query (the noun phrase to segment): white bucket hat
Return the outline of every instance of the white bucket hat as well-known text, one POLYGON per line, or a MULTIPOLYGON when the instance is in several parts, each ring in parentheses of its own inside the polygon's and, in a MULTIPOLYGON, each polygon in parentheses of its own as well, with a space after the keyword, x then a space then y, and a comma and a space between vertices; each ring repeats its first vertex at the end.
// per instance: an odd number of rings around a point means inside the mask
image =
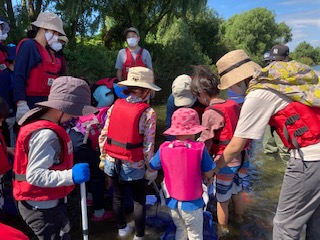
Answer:
POLYGON ((61 19, 56 14, 49 12, 43 12, 39 14, 36 20, 37 21, 32 22, 31 24, 37 27, 39 27, 45 29, 52 30, 58 32, 63 35, 66 35, 63 29, 63 23, 61 19))
POLYGON ((130 67, 129 70, 127 80, 119 82, 118 85, 128 86, 132 86, 145 88, 154 90, 155 91, 160 91, 161 89, 160 87, 154 84, 154 78, 153 71, 145 67, 130 67))

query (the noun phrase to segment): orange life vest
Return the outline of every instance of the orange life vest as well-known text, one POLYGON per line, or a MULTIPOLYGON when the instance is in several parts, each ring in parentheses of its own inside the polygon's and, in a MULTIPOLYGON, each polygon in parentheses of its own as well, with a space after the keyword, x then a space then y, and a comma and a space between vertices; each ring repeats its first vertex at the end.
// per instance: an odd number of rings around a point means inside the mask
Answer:
POLYGON ((136 162, 144 160, 143 149, 143 136, 139 132, 139 121, 142 114, 150 105, 142 102, 136 103, 130 103, 123 99, 118 99, 114 104, 111 114, 108 129, 107 139, 104 146, 107 154, 113 157, 121 160, 125 160, 131 162, 136 162))
POLYGON ((37 66, 31 69, 29 76, 26 82, 26 96, 48 96, 50 91, 51 86, 53 82, 59 75, 61 68, 61 60, 55 57, 55 55, 53 51, 44 47, 35 40, 25 38, 25 39, 21 40, 17 47, 17 54, 20 47, 23 42, 28 41, 33 41, 35 44, 41 56, 42 62, 37 66))
POLYGON ((16 149, 14 163, 14 170, 15 178, 13 184, 13 194, 16 200, 20 201, 25 200, 39 201, 43 201, 59 199, 63 198, 69 194, 73 189, 75 185, 67 186, 62 186, 53 188, 45 187, 40 187, 29 184, 26 180, 26 174, 28 162, 28 146, 30 138, 33 132, 43 129, 50 129, 54 131, 58 136, 60 140, 61 150, 60 163, 49 168, 51 170, 55 170, 59 171, 71 169, 73 166, 73 158, 72 143, 69 136, 65 130, 65 129, 58 125, 49 121, 44 120, 40 120, 26 125, 21 127, 19 133, 16 145, 16 149))
POLYGON ((132 54, 128 48, 125 48, 126 54, 126 60, 123 65, 122 72, 122 74, 123 80, 127 80, 127 76, 129 69, 129 68, 133 67, 142 66, 140 67, 145 67, 146 65, 143 61, 142 56, 143 48, 140 48, 140 49, 137 54, 135 60, 132 55, 132 54))
POLYGON ((269 124, 275 128, 278 134, 286 147, 290 149, 298 149, 302 147, 306 147, 320 142, 320 108, 316 107, 310 107, 299 102, 291 102, 283 109, 279 111, 270 118, 269 124))
POLYGON ((206 111, 210 109, 213 110, 217 111, 224 117, 225 123, 224 127, 218 130, 216 130, 213 138, 213 142, 211 150, 213 154, 218 155, 222 154, 224 150, 232 138, 239 118, 240 112, 240 105, 235 102, 236 101, 231 100, 227 100, 223 103, 222 103, 211 105, 206 108, 206 111))

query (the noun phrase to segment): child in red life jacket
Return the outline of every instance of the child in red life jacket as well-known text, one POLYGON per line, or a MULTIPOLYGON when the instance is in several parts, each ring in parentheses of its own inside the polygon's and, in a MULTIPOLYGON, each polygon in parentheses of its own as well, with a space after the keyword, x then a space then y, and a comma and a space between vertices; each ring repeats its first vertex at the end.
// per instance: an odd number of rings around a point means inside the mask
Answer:
MULTIPOLYGON (((6 146, 6 143, 3 136, 1 130, 0 133, 0 209, 2 209, 4 204, 4 194, 3 189, 4 189, 2 180, 3 174, 12 169, 12 167, 9 161, 8 157, 8 153, 9 153, 14 156, 14 148, 6 146)), ((7 103, 1 96, 0 99, 0 128, 5 120, 9 113, 9 108, 7 103)))
POLYGON ((99 160, 98 145, 98 138, 104 125, 109 107, 113 104, 114 100, 113 86, 115 78, 105 78, 97 82, 91 87, 92 95, 92 105, 98 108, 99 112, 98 113, 80 117, 77 125, 68 132, 73 144, 74 152, 74 159, 75 163, 86 162, 89 164, 90 174, 90 179, 87 184, 88 188, 87 199, 87 206, 93 206, 94 212, 92 215, 91 220, 95 222, 110 220, 114 218, 113 212, 105 209, 105 176, 104 171, 99 168, 100 158, 99 160))
MULTIPOLYGON (((240 113, 240 105, 234 101, 221 99, 219 95, 218 82, 212 74, 210 69, 203 69, 202 71, 198 71, 198 74, 194 76, 191 86, 192 93, 197 96, 200 102, 207 106, 206 110, 202 116, 202 125, 208 128, 201 133, 199 140, 204 142, 208 151, 212 154, 215 161, 217 161, 223 152, 228 143, 233 136, 240 113)), ((219 170, 216 176, 216 190, 218 227, 218 233, 221 236, 227 234, 229 231, 227 226, 229 213, 228 208, 229 199, 232 199, 234 207, 235 216, 235 220, 242 221, 243 207, 242 198, 240 192, 239 184, 241 184, 237 173, 241 165, 242 155, 239 154, 225 167, 219 170)))
POLYGON ((68 76, 64 76, 56 79, 53 84, 47 101, 37 103, 37 107, 25 114, 19 123, 21 126, 17 140, 14 163, 14 196, 18 203, 18 207, 21 215, 24 220, 35 233, 39 239, 69 239, 70 224, 66 211, 65 201, 66 197, 73 189, 75 184, 79 184, 89 180, 89 168, 87 163, 80 163, 73 166, 73 150, 72 143, 65 129, 74 126, 78 116, 95 113, 98 110, 90 105, 91 99, 90 89, 88 85, 84 80, 75 78, 68 76))
POLYGON ((176 140, 163 142, 156 154, 152 159, 149 165, 152 169, 157 170, 163 167, 164 175, 164 183, 169 197, 167 204, 170 209, 170 213, 177 228, 175 239, 183 239, 196 240, 203 239, 203 212, 204 202, 202 196, 203 192, 202 185, 202 174, 209 179, 213 176, 213 171, 215 164, 205 147, 204 143, 194 141, 195 135, 206 128, 200 125, 198 113, 194 109, 188 108, 180 108, 173 113, 172 120, 172 124, 170 128, 163 133, 169 135, 175 136, 176 140))
POLYGON ((127 235, 133 230, 127 225, 124 210, 125 187, 130 187, 134 204, 135 228, 136 232, 134 239, 142 239, 145 233, 145 218, 146 214, 145 203, 145 184, 144 175, 149 180, 154 180, 157 176, 157 172, 146 171, 146 167, 149 168, 148 163, 154 154, 154 146, 156 122, 156 115, 154 110, 146 102, 150 97, 151 90, 157 91, 162 90, 154 82, 153 71, 144 67, 134 67, 129 69, 128 80, 117 83, 127 87, 124 93, 129 96, 125 99, 118 99, 109 109, 107 115, 107 120, 99 138, 99 143, 101 154, 100 158, 106 174, 112 178, 112 183, 114 188, 113 203, 113 208, 119 229, 118 234, 121 238, 127 235))

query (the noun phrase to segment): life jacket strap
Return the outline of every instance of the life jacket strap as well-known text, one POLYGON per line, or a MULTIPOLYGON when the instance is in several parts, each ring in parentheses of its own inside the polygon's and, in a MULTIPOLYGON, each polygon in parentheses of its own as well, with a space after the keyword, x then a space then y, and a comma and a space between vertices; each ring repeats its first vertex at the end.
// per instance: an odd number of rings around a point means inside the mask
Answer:
POLYGON ((138 148, 143 147, 143 142, 135 143, 137 144, 128 143, 124 143, 114 140, 110 138, 107 138, 107 144, 112 145, 113 145, 124 148, 128 150, 138 148))

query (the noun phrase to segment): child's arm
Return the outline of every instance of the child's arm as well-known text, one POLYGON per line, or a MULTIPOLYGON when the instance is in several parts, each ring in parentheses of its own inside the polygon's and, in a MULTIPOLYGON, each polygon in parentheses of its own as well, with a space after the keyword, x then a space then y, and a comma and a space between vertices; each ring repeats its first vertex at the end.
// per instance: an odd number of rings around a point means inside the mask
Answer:
POLYGON ((160 154, 160 150, 158 150, 156 154, 153 157, 149 163, 146 163, 147 167, 146 173, 145 175, 145 179, 149 181, 148 185, 149 184, 157 178, 158 171, 157 170, 161 169, 160 154))
POLYGON ((151 108, 148 108, 142 115, 141 120, 139 124, 139 130, 143 128, 143 136, 144 134, 143 143, 143 149, 144 159, 147 169, 149 169, 149 165, 148 164, 151 160, 154 155, 154 144, 155 140, 156 124, 156 115, 155 111, 151 108))
POLYGON ((107 114, 106 121, 104 126, 100 134, 98 139, 99 143, 100 153, 100 162, 99 166, 103 171, 104 166, 104 162, 103 162, 106 158, 106 153, 104 148, 105 142, 107 139, 108 128, 110 120, 110 117, 113 106, 112 106, 108 109, 107 114))
POLYGON ((33 133, 30 139, 29 144, 28 162, 26 174, 26 178, 27 182, 33 185, 41 187, 50 187, 67 186, 75 184, 72 177, 72 169, 66 170, 50 170, 49 168, 51 167, 60 160, 60 154, 61 150, 60 141, 56 133, 51 130, 47 129, 43 129, 35 133, 33 133))
POLYGON ((202 118, 202 124, 200 124, 208 129, 203 130, 199 138, 199 141, 205 142, 206 148, 209 152, 211 149, 212 144, 212 140, 215 134, 215 131, 221 129, 224 125, 224 118, 221 114, 216 111, 212 110, 208 110, 203 113, 202 118))
POLYGON ((214 173, 214 168, 216 167, 216 163, 214 162, 209 153, 206 149, 204 149, 202 157, 201 166, 201 171, 202 171, 205 178, 209 179, 213 177, 214 173))

